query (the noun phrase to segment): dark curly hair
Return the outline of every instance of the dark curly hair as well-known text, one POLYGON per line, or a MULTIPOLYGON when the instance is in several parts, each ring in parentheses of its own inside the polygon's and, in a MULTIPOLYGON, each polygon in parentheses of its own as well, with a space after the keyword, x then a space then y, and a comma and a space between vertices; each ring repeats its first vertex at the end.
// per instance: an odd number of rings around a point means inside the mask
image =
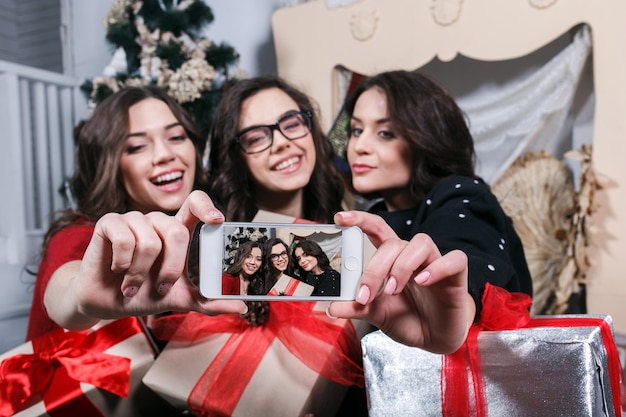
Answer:
POLYGON ((201 161, 206 142, 201 136, 188 113, 162 89, 154 86, 124 88, 109 96, 97 106, 89 120, 80 122, 74 129, 74 140, 76 148, 75 159, 75 169, 69 183, 70 188, 76 207, 59 211, 50 226, 43 243, 44 251, 52 235, 81 218, 94 222, 108 212, 123 213, 128 211, 127 202, 127 194, 120 177, 119 165, 129 127, 129 109, 134 105, 146 99, 153 98, 164 102, 183 127, 196 149, 196 169, 193 189, 208 189, 208 183, 201 161))
MULTIPOLYGON (((253 248, 258 248, 263 254, 263 248, 261 244, 255 241, 246 241, 238 247, 235 253, 232 265, 228 267, 226 272, 234 276, 237 276, 243 272, 243 264, 246 259, 252 252, 253 248)), ((265 294, 263 285, 262 265, 253 275, 245 277, 249 281, 248 294, 265 294)))
MULTIPOLYGON (((358 98, 367 90, 378 89, 385 95, 387 103, 387 113, 391 124, 399 135, 406 139, 413 157, 413 170, 409 187, 413 196, 418 203, 422 201, 427 193, 441 180, 450 176, 459 175, 477 178, 475 172, 475 153, 473 139, 469 130, 465 115, 448 92, 435 81, 416 71, 387 71, 368 78, 351 94, 343 108, 351 119, 358 98)), ((345 130, 349 141, 350 127, 348 123, 345 130)))
POLYGON ((295 266, 296 274, 302 277, 306 275, 306 272, 299 266, 300 265, 294 251, 300 247, 305 255, 312 256, 317 259, 318 267, 325 271, 331 269, 330 261, 327 255, 319 245, 318 243, 312 240, 304 239, 298 241, 293 245, 292 256, 292 261, 295 266))
MULTIPOLYGON (((229 221, 251 221, 258 210, 255 200, 255 189, 252 185, 251 176, 247 169, 242 151, 232 142, 238 132, 242 105, 245 100, 266 89, 277 88, 283 91, 296 102, 300 110, 315 113, 310 99, 304 94, 279 77, 266 76, 235 81, 226 88, 218 106, 215 110, 209 141, 210 154, 209 159, 209 194, 217 206, 229 221)), ((318 119, 314 116, 312 120, 311 132, 316 152, 316 161, 312 176, 304 189, 302 218, 326 223, 331 222, 335 213, 340 210, 344 192, 344 183, 335 166, 333 146, 323 132, 318 119)))
POLYGON ((293 276, 293 264, 291 261, 290 250, 288 245, 280 238, 271 238, 264 243, 263 248, 263 266, 262 266, 265 283, 268 292, 273 286, 277 282, 277 278, 283 273, 275 268, 271 258, 271 251, 274 245, 283 245, 287 254, 287 268, 284 272, 286 275, 293 276))

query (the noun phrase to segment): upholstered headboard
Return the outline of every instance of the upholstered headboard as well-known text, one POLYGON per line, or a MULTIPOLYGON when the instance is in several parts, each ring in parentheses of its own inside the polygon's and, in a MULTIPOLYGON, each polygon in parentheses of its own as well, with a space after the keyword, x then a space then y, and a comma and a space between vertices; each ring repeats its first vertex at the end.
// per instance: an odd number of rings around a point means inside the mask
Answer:
POLYGON ((389 69, 417 69, 436 59, 449 61, 460 55, 482 61, 500 61, 525 56, 541 48, 577 26, 585 23, 590 28, 593 54, 593 81, 595 96, 593 127, 593 165, 603 188, 595 193, 596 210, 591 218, 589 255, 591 262, 587 283, 587 306, 590 313, 612 314, 617 330, 626 331, 626 235, 626 165, 622 157, 626 153, 626 45, 620 45, 626 37, 626 3, 621 0, 606 0, 599 2, 580 0, 378 0, 344 1, 348 6, 329 7, 331 1, 317 0, 275 11, 272 24, 279 74, 294 83, 316 100, 320 107, 323 125, 329 129, 341 105, 335 67, 340 66, 365 75, 389 69))

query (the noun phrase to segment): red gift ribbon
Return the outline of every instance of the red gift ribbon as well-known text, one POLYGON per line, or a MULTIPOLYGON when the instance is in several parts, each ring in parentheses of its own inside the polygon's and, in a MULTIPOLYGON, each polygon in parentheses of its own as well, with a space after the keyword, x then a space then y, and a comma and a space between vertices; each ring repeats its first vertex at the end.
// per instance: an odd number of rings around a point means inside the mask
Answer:
POLYGON ((285 289, 285 294, 288 295, 293 295, 295 292, 297 288, 300 283, 301 282, 295 279, 290 279, 285 289))
POLYGON ((138 319, 131 317, 114 321, 94 331, 70 332, 58 329, 32 340, 33 354, 17 354, 6 359, 0 363, 0 417, 10 416, 30 406, 40 396, 49 415, 61 417, 73 415, 103 416, 94 405, 83 393, 80 387, 81 382, 90 384, 124 398, 128 397, 130 381, 130 359, 105 353, 103 351, 138 333, 142 333, 143 329, 138 319))
POLYGON ((607 351, 608 363, 608 371, 615 416, 622 416, 620 392, 622 381, 621 365, 610 325, 603 318, 581 317, 546 317, 530 318, 529 309, 532 303, 530 296, 522 293, 512 293, 502 288, 487 283, 482 299, 483 307, 480 320, 471 326, 467 339, 461 348, 454 353, 442 357, 441 381, 442 403, 442 415, 448 417, 473 415, 479 417, 487 416, 487 410, 483 375, 478 344, 478 336, 481 330, 496 331, 543 327, 599 327, 603 343, 607 351), (471 379, 474 396, 470 399, 469 379, 471 379))
POLYGON ((361 348, 351 321, 344 319, 329 319, 324 312, 313 312, 314 302, 280 302, 271 303, 268 320, 262 325, 251 327, 237 315, 206 316, 198 313, 176 314, 156 319, 153 324, 153 331, 156 338, 164 340, 194 341, 214 334, 227 333, 231 335, 194 387, 188 398, 190 409, 199 416, 231 415, 267 350, 276 337, 297 358, 312 370, 328 379, 343 385, 354 385, 364 388, 361 348))
MULTIPOLYGON (((293 278, 290 278, 283 292, 283 295, 288 296, 293 296, 297 288, 297 287, 303 282, 293 278)), ((274 288, 272 288, 268 293, 267 295, 275 296, 279 296, 280 294, 278 290, 274 288)))

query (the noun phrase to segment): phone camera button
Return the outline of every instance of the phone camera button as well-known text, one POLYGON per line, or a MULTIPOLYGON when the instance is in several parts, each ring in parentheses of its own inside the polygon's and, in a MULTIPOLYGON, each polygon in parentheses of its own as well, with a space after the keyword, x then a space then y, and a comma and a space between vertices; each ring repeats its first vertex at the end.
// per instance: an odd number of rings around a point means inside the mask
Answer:
POLYGON ((359 266, 359 262, 357 258, 352 256, 350 257, 349 257, 345 260, 344 265, 347 270, 352 271, 357 270, 359 266))

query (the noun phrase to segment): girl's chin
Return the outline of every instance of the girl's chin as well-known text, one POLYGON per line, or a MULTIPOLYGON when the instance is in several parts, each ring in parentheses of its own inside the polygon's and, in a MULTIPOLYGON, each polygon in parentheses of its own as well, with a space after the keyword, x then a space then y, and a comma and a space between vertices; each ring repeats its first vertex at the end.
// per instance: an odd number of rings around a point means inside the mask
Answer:
POLYGON ((360 183, 353 180, 353 187, 355 191, 361 194, 366 194, 371 193, 375 191, 376 190, 372 189, 371 184, 360 184, 360 183))
POLYGON ((176 196, 172 195, 168 198, 165 198, 165 204, 162 204, 161 210, 166 212, 177 211, 183 204, 185 200, 189 194, 184 194, 180 193, 182 194, 176 196))
POLYGON ((279 183, 283 188, 298 189, 304 187, 309 181, 312 175, 312 171, 306 170, 300 170, 300 171, 293 173, 285 175, 280 175, 279 183))
POLYGON ((175 205, 158 207, 156 210, 153 211, 160 211, 166 213, 174 213, 178 211, 182 205, 182 204, 183 203, 175 205))

